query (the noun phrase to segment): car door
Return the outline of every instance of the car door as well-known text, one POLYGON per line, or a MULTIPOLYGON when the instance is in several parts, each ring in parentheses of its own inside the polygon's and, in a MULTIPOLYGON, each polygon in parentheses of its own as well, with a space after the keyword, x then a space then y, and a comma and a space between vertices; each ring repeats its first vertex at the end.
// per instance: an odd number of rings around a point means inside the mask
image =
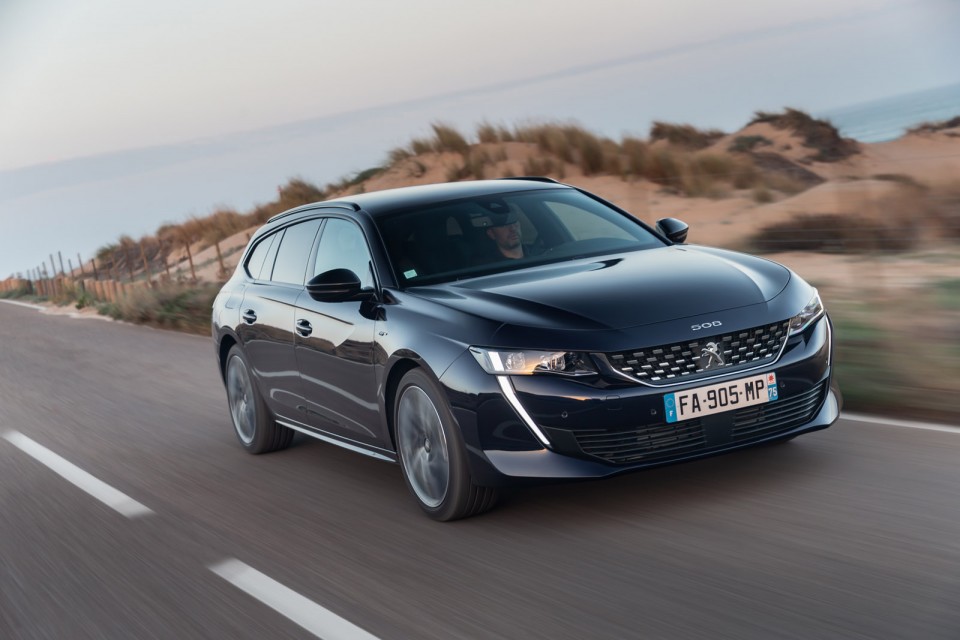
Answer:
MULTIPOLYGON (((308 261, 321 223, 321 219, 314 219, 287 227, 273 236, 262 267, 252 283, 246 288, 241 306, 241 322, 238 329, 238 334, 253 371, 259 389, 270 410, 277 416, 302 422, 305 409, 301 383, 295 355, 294 332, 297 299, 304 290, 304 279, 308 261)), ((258 246, 251 254, 251 261, 259 261, 258 246)))
MULTIPOLYGON (((296 350, 306 400, 308 423, 316 429, 366 444, 389 448, 387 436, 382 430, 377 398, 374 345, 377 303, 368 296, 363 301, 319 302, 304 292, 298 300, 296 350)), ((376 285, 372 271, 371 255, 363 232, 358 224, 350 220, 330 217, 325 222, 313 263, 308 271, 307 280, 331 269, 346 268, 356 273, 365 289, 375 291, 376 285)))

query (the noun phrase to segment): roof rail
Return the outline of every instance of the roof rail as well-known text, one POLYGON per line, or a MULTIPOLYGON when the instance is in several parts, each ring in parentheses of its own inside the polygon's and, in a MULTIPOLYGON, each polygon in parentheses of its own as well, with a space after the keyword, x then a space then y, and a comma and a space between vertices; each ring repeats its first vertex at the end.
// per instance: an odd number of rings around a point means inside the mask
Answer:
POLYGON ((558 184, 563 184, 558 181, 554 179, 548 177, 542 176, 519 176, 515 177, 511 177, 499 178, 499 180, 519 180, 539 182, 558 184))
POLYGON ((357 204, 348 202, 323 202, 309 205, 298 207, 276 215, 267 220, 268 224, 275 221, 290 215, 314 208, 334 208, 347 209, 358 212, 360 208, 357 204))

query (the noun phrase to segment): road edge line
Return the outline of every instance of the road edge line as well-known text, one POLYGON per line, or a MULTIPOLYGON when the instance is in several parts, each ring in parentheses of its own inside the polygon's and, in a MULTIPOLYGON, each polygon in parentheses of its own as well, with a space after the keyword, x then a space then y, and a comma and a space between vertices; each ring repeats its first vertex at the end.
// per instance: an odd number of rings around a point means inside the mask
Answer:
POLYGON ((840 420, 847 420, 864 423, 874 423, 880 425, 942 432, 960 434, 960 427, 949 425, 916 421, 892 419, 873 416, 868 414, 842 412, 840 416, 840 420))
POLYGON ((4 299, 0 299, 0 303, 1 302, 14 305, 32 309, 39 311, 44 311, 45 307, 17 301, 4 299))

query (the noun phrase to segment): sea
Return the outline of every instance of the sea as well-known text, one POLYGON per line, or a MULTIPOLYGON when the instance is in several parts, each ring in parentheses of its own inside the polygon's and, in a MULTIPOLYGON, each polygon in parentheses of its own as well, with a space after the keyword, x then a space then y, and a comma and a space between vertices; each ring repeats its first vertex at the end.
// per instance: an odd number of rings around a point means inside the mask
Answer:
POLYGON ((896 139, 912 128, 921 123, 945 121, 960 115, 960 83, 937 88, 880 99, 816 113, 817 117, 829 120, 843 135, 864 142, 881 142, 896 139))
MULTIPOLYGON (((388 150, 408 143, 412 136, 430 135, 429 123, 439 119, 469 134, 479 122, 492 117, 492 123, 512 125, 529 121, 576 121, 595 132, 618 139, 624 132, 645 137, 651 120, 689 123, 699 127, 736 131, 748 122, 754 109, 776 111, 785 104, 765 104, 744 91, 728 91, 725 77, 700 90, 717 98, 706 110, 701 101, 684 99, 685 79, 669 73, 652 84, 637 82, 643 62, 634 63, 548 78, 535 83, 516 82, 459 93, 370 108, 262 129, 155 147, 135 149, 0 171, 0 279, 12 271, 28 270, 58 251, 86 256, 122 234, 134 237, 154 232, 162 222, 178 222, 190 215, 204 215, 220 206, 248 212, 256 203, 272 200, 279 185, 297 175, 320 185, 382 163, 388 150)), ((960 114, 960 83, 833 109, 816 109, 799 102, 785 102, 831 121, 845 135, 868 143, 894 139, 921 122, 946 120, 960 114)))

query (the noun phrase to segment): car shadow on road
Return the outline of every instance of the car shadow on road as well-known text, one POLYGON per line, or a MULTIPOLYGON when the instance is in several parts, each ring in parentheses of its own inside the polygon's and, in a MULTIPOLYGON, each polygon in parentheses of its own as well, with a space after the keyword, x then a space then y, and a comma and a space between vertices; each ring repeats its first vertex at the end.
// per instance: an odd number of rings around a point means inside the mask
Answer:
POLYGON ((715 504, 719 501, 751 497, 761 490, 764 494, 802 492, 806 483, 841 462, 836 456, 824 455, 823 447, 801 439, 784 443, 758 446, 701 460, 647 469, 599 480, 546 484, 509 490, 504 493, 496 513, 486 517, 507 519, 522 515, 526 520, 533 516, 546 520, 560 519, 569 522, 570 517, 580 512, 588 512, 593 516, 626 517, 668 513, 715 504))

